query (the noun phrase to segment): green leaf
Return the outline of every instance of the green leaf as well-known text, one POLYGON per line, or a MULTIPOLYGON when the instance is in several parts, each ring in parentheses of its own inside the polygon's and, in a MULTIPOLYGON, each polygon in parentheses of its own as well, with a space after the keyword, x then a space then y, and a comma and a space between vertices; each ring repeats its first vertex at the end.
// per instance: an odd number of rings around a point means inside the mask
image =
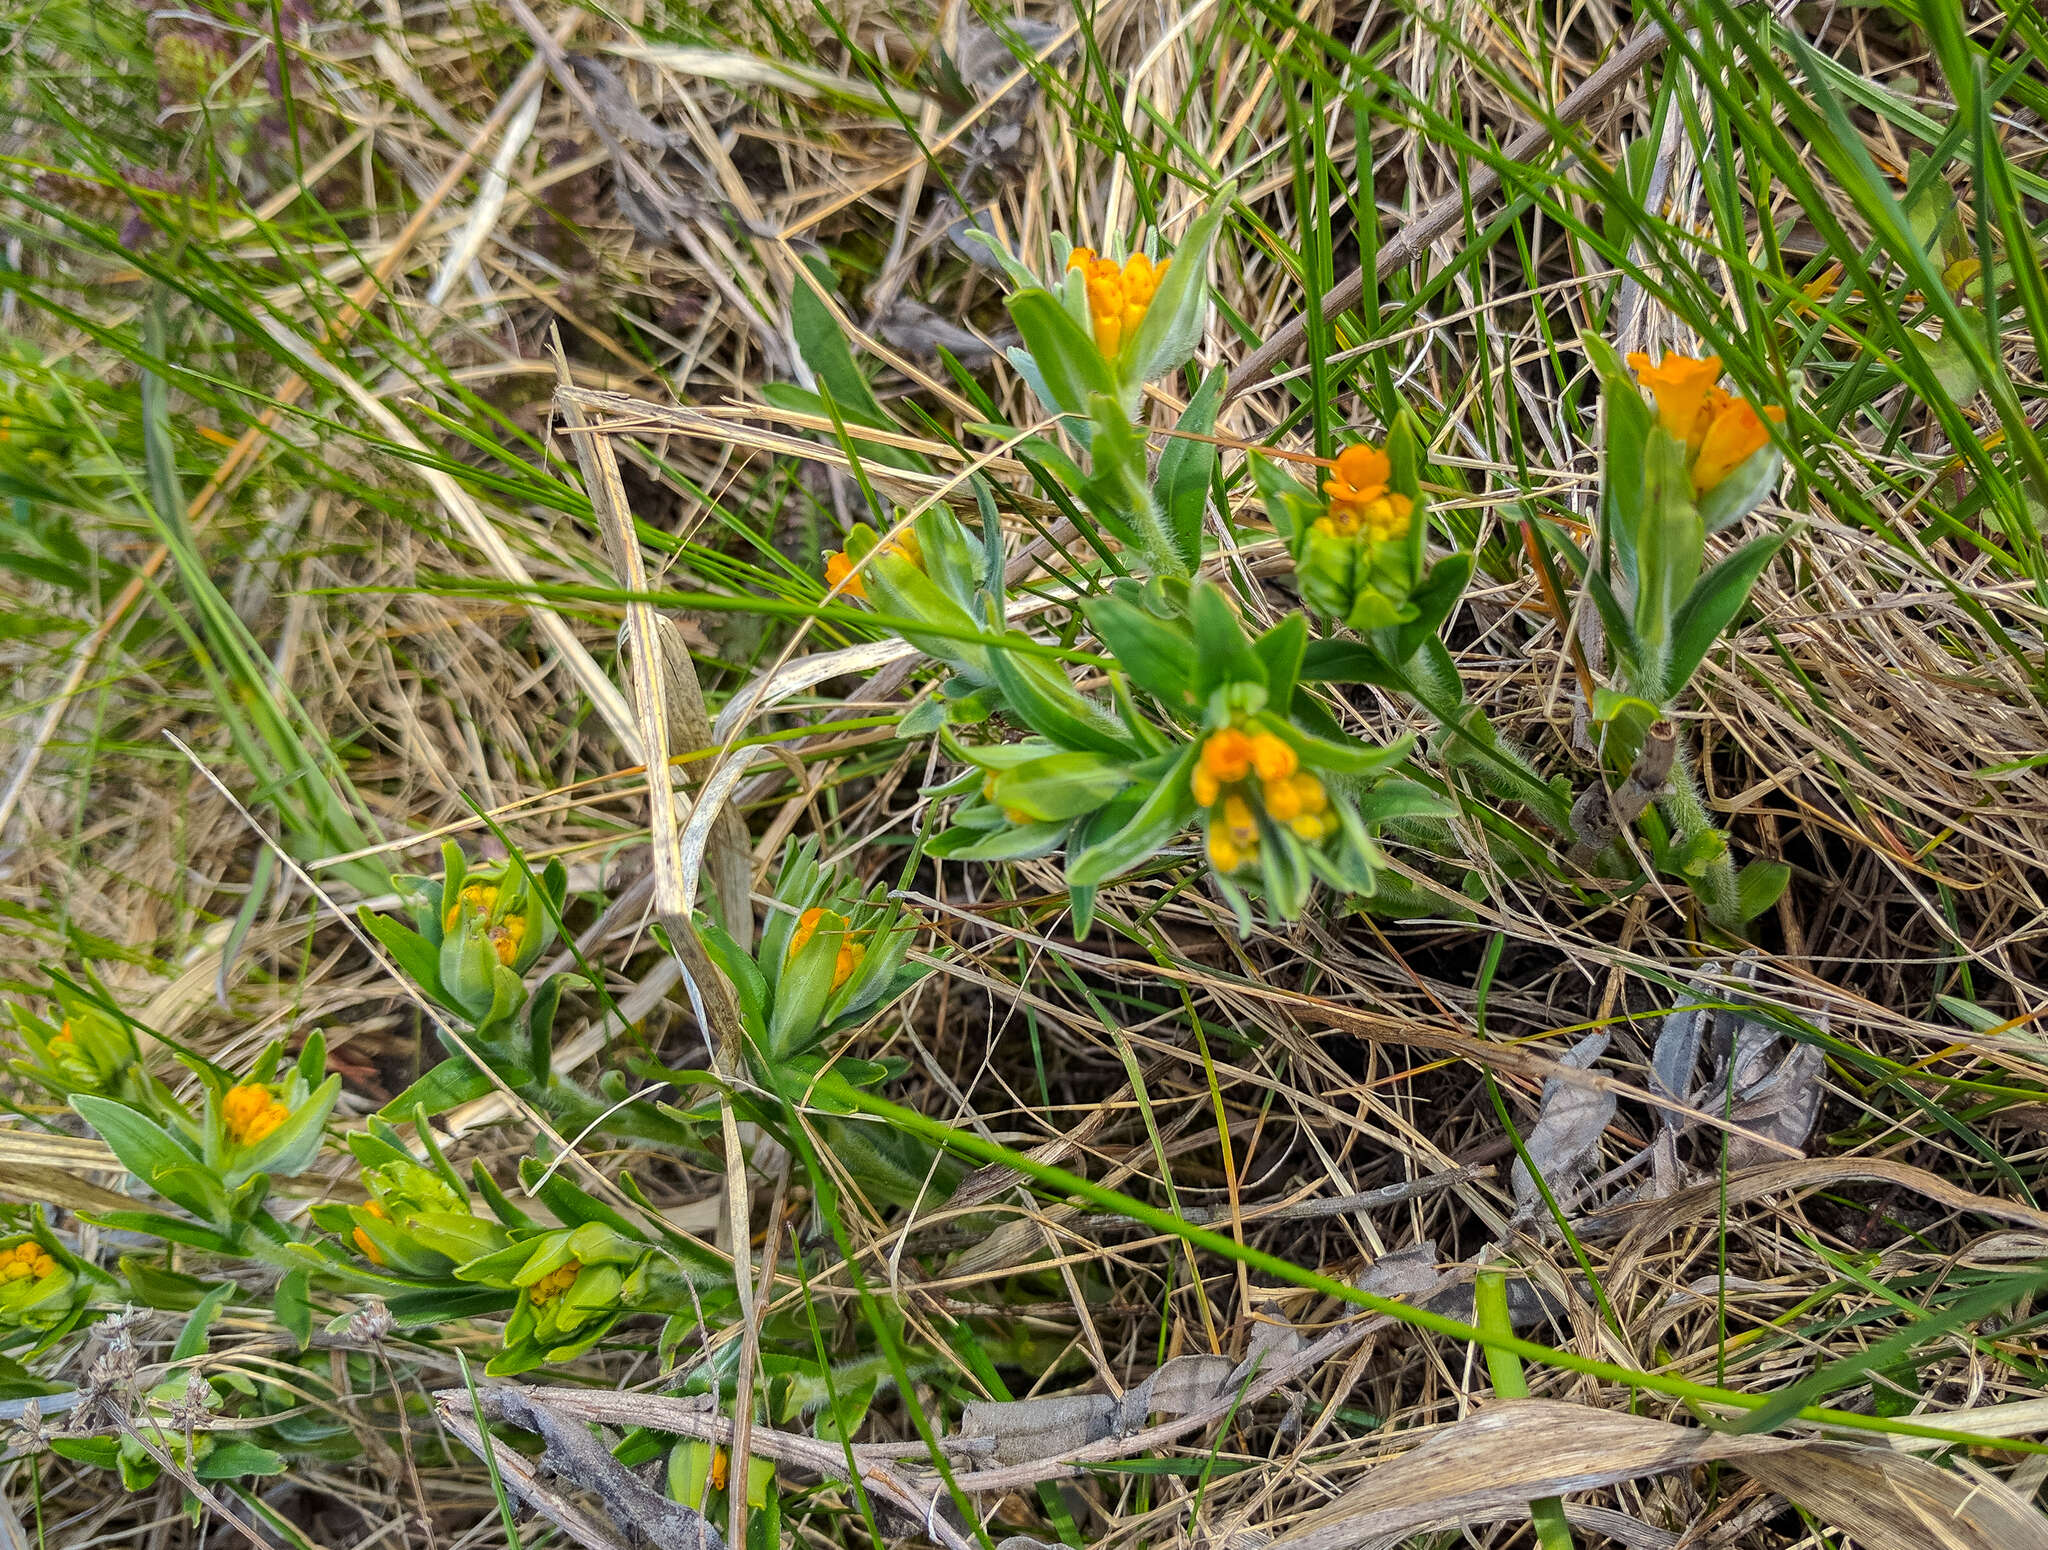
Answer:
POLYGON ((289 1271, 279 1283, 273 1302, 274 1314, 280 1326, 293 1337, 300 1351, 304 1351, 310 1340, 313 1311, 308 1294, 310 1274, 306 1268, 289 1271))
POLYGON ((1303 683, 1365 684, 1406 693, 1411 691, 1409 677, 1371 645, 1360 641, 1336 639, 1317 639, 1306 644, 1299 675, 1303 683))
MULTIPOLYGON (((1647 670, 1662 659, 1676 626, 1678 611, 1699 578, 1704 542, 1704 525, 1694 504, 1683 444, 1660 428, 1653 431, 1646 447, 1644 504, 1637 536, 1638 588, 1634 611, 1635 635, 1650 660, 1642 664, 1647 670)), ((1639 685, 1654 694, 1656 685, 1639 685)))
POLYGON ((1194 690, 1198 703, 1205 706, 1218 688, 1239 683, 1265 684, 1267 676, 1265 664, 1251 647, 1234 608, 1220 588, 1207 580, 1197 582, 1190 592, 1190 613, 1194 644, 1194 690))
POLYGON ((1177 422, 1176 431, 1192 434, 1170 436, 1158 460, 1154 484, 1170 536, 1191 572, 1201 563, 1203 521, 1220 450, 1214 442, 1191 439, 1193 435, 1207 436, 1213 432, 1227 373, 1219 365, 1208 371, 1177 422))
POLYGON ((1426 638, 1434 636, 1462 598, 1473 572, 1474 556, 1467 550, 1444 557, 1434 565, 1419 586, 1410 594, 1409 601, 1416 610, 1416 618, 1397 626, 1396 650, 1404 662, 1420 649, 1426 638))
POLYGON ((791 296, 791 329, 801 355, 844 418, 881 429, 894 429, 897 424, 882 406, 853 357, 845 337, 831 311, 819 293, 815 278, 807 272, 798 274, 791 296))
POLYGON ((927 842, 926 853, 936 858, 981 861, 1014 861, 1038 858, 1056 851, 1072 826, 1071 821, 1004 826, 989 832, 959 826, 943 831, 927 842))
POLYGON ((114 1469, 119 1462, 120 1439, 113 1437, 75 1437, 54 1436, 47 1441, 52 1452, 65 1459, 107 1469, 114 1469))
POLYGON ((712 958, 733 988, 743 1019, 756 1031, 764 1029, 769 997, 768 984, 755 959, 716 921, 701 911, 694 919, 699 943, 712 958))
POLYGON ((203 1216, 211 1216, 210 1200, 196 1204, 161 1187, 158 1181, 199 1163, 198 1157, 147 1116, 113 1100, 91 1094, 75 1094, 70 1105, 82 1116, 132 1174, 176 1203, 203 1216))
POLYGON ((1674 621, 1664 683, 1659 687, 1665 704, 1682 692, 1710 648, 1742 608, 1760 574, 1786 542, 1785 534, 1771 534, 1751 541, 1722 560, 1695 585, 1682 604, 1674 621))
POLYGON ((1272 732, 1293 748, 1302 762, 1312 768, 1354 775, 1374 775, 1391 768, 1407 757, 1414 739, 1412 734, 1404 734, 1385 747, 1375 747, 1353 739, 1340 741, 1313 735, 1279 717, 1261 718, 1261 727, 1272 732))
POLYGON ((136 1232, 216 1253, 228 1254, 236 1251, 232 1239, 196 1223, 154 1212, 136 1211, 110 1211, 102 1213, 83 1213, 85 1219, 114 1230, 136 1232))
POLYGON ((1185 628, 1159 619, 1124 596, 1104 595, 1083 601, 1083 616, 1118 664, 1135 683, 1177 713, 1190 714, 1198 707, 1190 675, 1193 653, 1193 639, 1185 628))
POLYGON ((439 946, 394 919, 362 907, 357 911, 360 921, 397 963, 400 969, 432 998, 444 1006, 454 1007, 441 979, 439 946))
POLYGON ((465 1057, 455 1056, 441 1062, 419 1078, 379 1111, 379 1117, 394 1123, 401 1123, 412 1118, 415 1109, 421 1108, 431 1117, 485 1096, 496 1089, 490 1077, 465 1057))
POLYGON ((1034 731, 1065 748, 1129 757, 1137 751, 1128 737, 1106 709, 1077 690, 1062 670, 1050 662, 997 646, 989 648, 988 656, 991 672, 1011 711, 1034 731))
POLYGON ((1589 336, 1582 340, 1602 377, 1604 429, 1601 532, 1622 575, 1633 582, 1637 573, 1636 540, 1643 519, 1646 446, 1654 423, 1653 411, 1620 360, 1604 342, 1589 336))
POLYGON ((1792 869, 1786 863, 1754 859, 1742 868, 1736 880, 1737 907, 1736 922, 1747 923, 1775 905, 1789 883, 1792 869))
POLYGON ((1610 647, 1625 666, 1632 670, 1642 661, 1642 651, 1633 627, 1605 578, 1597 571, 1590 571, 1585 578, 1585 584, 1599 614, 1610 647))
POLYGON ((217 1438, 215 1446, 197 1461, 193 1471, 198 1478, 209 1480, 233 1479, 248 1476, 273 1476, 285 1473, 286 1463, 281 1454, 242 1439, 228 1436, 217 1438))
POLYGON ((225 1282, 210 1290, 190 1313, 172 1350, 170 1360, 173 1364, 190 1361, 204 1354, 207 1348, 207 1337, 210 1326, 229 1297, 238 1288, 234 1282, 225 1282))
POLYGON ((1069 856, 1065 873, 1070 884, 1083 887, 1097 886, 1143 862, 1179 833, 1193 817, 1196 806, 1188 780, 1200 747, 1191 743, 1156 783, 1131 819, 1116 833, 1069 856))
POLYGON ((1001 809, 1018 811, 1040 823, 1064 822, 1098 809, 1131 783, 1133 777, 1128 760, 1093 753, 1061 752, 1012 767, 994 777, 991 799, 1001 809))
POLYGON ((1118 397, 1116 381, 1094 340, 1077 324, 1055 297, 1043 289, 1028 289, 1011 296, 1006 303, 1050 395, 1051 407, 1068 414, 1085 416, 1091 394, 1118 397))
POLYGON ((1252 650, 1264 665, 1269 706, 1284 707, 1291 703, 1300 672, 1307 640, 1307 620, 1304 614, 1295 612, 1253 642, 1252 650))
POLYGON ((1190 225, 1171 257, 1165 279, 1158 286, 1136 335, 1125 348, 1133 385, 1151 381, 1189 361, 1201 339, 1208 305, 1208 273, 1211 246, 1235 199, 1235 184, 1221 188, 1202 215, 1190 225))

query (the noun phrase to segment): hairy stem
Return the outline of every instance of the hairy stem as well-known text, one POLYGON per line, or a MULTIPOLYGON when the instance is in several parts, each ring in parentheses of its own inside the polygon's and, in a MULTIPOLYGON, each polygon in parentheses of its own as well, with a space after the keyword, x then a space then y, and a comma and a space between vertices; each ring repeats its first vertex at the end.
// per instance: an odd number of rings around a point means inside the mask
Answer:
POLYGON ((1688 874, 1708 919, 1717 926, 1732 927, 1740 924, 1736 872, 1723 834, 1706 807, 1695 778, 1690 755, 1681 749, 1673 763, 1668 793, 1656 804, 1671 830, 1673 849, 1683 852, 1702 836, 1711 835, 1719 842, 1716 851, 1699 869, 1688 874))

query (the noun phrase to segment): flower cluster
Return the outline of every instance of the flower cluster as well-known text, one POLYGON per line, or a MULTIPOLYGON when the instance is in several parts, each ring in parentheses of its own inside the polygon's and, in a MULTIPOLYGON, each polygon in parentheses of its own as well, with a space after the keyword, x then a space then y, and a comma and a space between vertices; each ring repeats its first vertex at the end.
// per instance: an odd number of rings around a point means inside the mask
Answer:
POLYGON ((457 1279, 518 1294, 503 1335, 503 1351, 486 1366, 491 1375, 513 1375, 545 1364, 574 1360, 638 1307, 669 1303, 654 1287, 654 1250, 601 1221, 587 1221, 575 1226, 546 1230, 456 1268, 457 1279))
POLYGON ((60 985, 51 992, 56 1003, 54 1024, 15 1006, 11 1010, 22 1044, 31 1059, 11 1063, 12 1071, 64 1099, 75 1093, 98 1094, 143 1107, 156 1106, 167 1097, 143 1063, 131 1028, 71 988, 60 985))
POLYGON ((1315 775, 1301 768, 1295 748, 1271 732, 1233 724, 1210 734, 1203 742, 1189 785, 1197 805, 1206 810, 1206 850, 1213 867, 1225 874, 1258 864, 1260 850, 1259 811, 1309 845, 1319 843, 1337 827, 1325 788, 1315 775))
POLYGON ((67 1256, 60 1257, 38 1214, 38 1232, 0 1240, 0 1343, 13 1343, 69 1326, 83 1307, 88 1288, 74 1272, 67 1256))
POLYGON ((228 1139, 235 1147, 253 1147, 272 1135, 291 1118, 291 1108, 279 1097, 275 1088, 266 1083, 249 1082, 231 1087, 223 1094, 220 1105, 221 1121, 228 1139))
POLYGON ((485 1036, 510 1020, 525 999, 524 976, 553 942, 566 890, 566 873, 558 859, 536 873, 515 856, 492 868, 471 870, 459 847, 451 843, 443 845, 443 878, 402 877, 413 922, 411 929, 366 909, 363 922, 414 980, 439 1004, 463 1015, 485 1036))
POLYGON ((1268 510, 1294 557, 1303 602, 1325 619, 1368 633, 1404 626, 1433 612, 1422 632, 1432 633, 1462 588, 1467 571, 1455 562, 1449 571, 1426 567, 1419 443, 1406 413, 1394 419, 1384 449, 1361 441, 1341 448, 1316 490, 1302 485, 1272 459, 1254 459, 1253 471, 1268 510))
POLYGON ((1172 260, 1162 260, 1155 265, 1143 252, 1131 255, 1122 265, 1099 257, 1093 248, 1076 247, 1068 257, 1067 269, 1080 271, 1085 284, 1092 334, 1103 356, 1116 358, 1125 343, 1135 336, 1172 260))
POLYGON ((31 1231, 0 1238, 0 1348, 32 1343, 43 1349, 74 1327, 85 1313, 93 1288, 92 1277, 104 1275, 66 1250, 50 1230, 41 1206, 32 1210, 31 1231))
POLYGON ((518 960, 528 929, 528 921, 523 913, 500 913, 497 908, 502 890, 496 883, 480 882, 466 885, 455 900, 446 907, 443 918, 443 933, 454 933, 465 915, 476 920, 499 963, 510 967, 518 960))
POLYGON ((1695 358, 1668 351, 1655 365, 1645 353, 1635 352, 1626 357, 1639 382, 1654 395, 1660 426, 1686 447, 1693 490, 1697 497, 1717 488, 1770 442, 1764 420, 1783 423, 1785 410, 1772 404, 1759 408, 1746 399, 1735 397, 1717 385, 1723 364, 1718 356, 1695 358))
POLYGON ((1336 457, 1333 475, 1321 486, 1331 500, 1327 514, 1316 521, 1315 529, 1321 536, 1346 539, 1360 537, 1374 546, 1407 536, 1415 504, 1408 495, 1388 489, 1392 463, 1383 450, 1361 443, 1347 447, 1336 457))

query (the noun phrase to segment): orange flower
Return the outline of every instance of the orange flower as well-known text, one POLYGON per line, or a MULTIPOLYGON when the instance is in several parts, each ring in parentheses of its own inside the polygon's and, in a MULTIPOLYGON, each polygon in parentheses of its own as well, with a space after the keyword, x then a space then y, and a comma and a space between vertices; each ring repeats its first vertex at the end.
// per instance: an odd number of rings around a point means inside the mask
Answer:
POLYGON ((0 1283, 31 1279, 39 1280, 53 1272, 57 1266, 54 1258, 31 1238, 20 1243, 11 1249, 0 1253, 0 1283))
POLYGON ((1407 536, 1412 515, 1412 501, 1404 495, 1387 491, 1386 483, 1392 469, 1384 451, 1364 444, 1353 444, 1339 453, 1332 476, 1322 486, 1331 503, 1327 514, 1316 522, 1315 527, 1326 536, 1346 538, 1362 535, 1374 545, 1407 536))
POLYGON ((1655 366, 1644 353, 1634 352, 1627 361, 1656 399, 1660 423, 1674 437, 1684 441, 1691 455, 1691 482, 1696 496, 1711 490, 1770 440, 1763 420, 1783 421, 1785 411, 1775 406, 1757 407, 1715 385, 1721 369, 1720 357, 1693 358, 1668 352, 1655 366))
MULTIPOLYGON (((845 921, 835 913, 814 905, 800 915, 785 956, 785 962, 792 960, 811 941, 821 924, 834 925, 844 933, 835 959, 834 974, 830 988, 835 994, 858 967, 865 955, 865 947, 844 931, 845 921)), ((1011 822, 1025 822, 1029 819, 1020 813, 1011 822)))
MULTIPOLYGON (((825 577, 828 587, 837 589, 845 595, 863 600, 867 600, 867 591, 852 559, 842 551, 831 551, 825 557, 825 577)), ((881 551, 900 555, 921 571, 924 565, 920 544, 914 531, 906 529, 899 537, 881 546, 881 551)))
POLYGON ((832 551, 826 556, 825 577, 828 587, 836 589, 851 597, 865 600, 867 594, 860 576, 855 572, 852 560, 843 551, 832 551))
POLYGON ((1719 356, 1697 359, 1667 351, 1660 364, 1653 365, 1646 354, 1632 351, 1627 362, 1636 371, 1639 382, 1653 393, 1662 427, 1697 453, 1713 413, 1710 395, 1727 396, 1714 386, 1722 370, 1719 356))
POLYGON ((225 1095, 220 1106, 223 1124, 230 1141, 238 1146, 255 1146, 273 1133, 289 1119, 290 1111, 269 1086, 257 1083, 234 1086, 225 1095))
POLYGON ((1251 771, 1254 754, 1254 740, 1237 727, 1227 727, 1206 738, 1199 760, 1199 768, 1224 784, 1243 779, 1251 771))
MULTIPOLYGON (((368 1260, 380 1267, 386 1263, 382 1254, 361 1226, 357 1226, 352 1232, 352 1241, 368 1260)), ((371 1199, 364 1208, 368 1215, 388 1221, 388 1213, 379 1200, 371 1199)))
POLYGON ((1391 468, 1390 461, 1384 451, 1361 443, 1345 447, 1336 458, 1333 476, 1324 482, 1323 489, 1335 501, 1363 504, 1384 495, 1391 468))
POLYGON ((1131 255, 1122 266, 1098 256, 1091 248, 1076 248, 1070 253, 1067 268, 1083 272, 1095 342, 1105 356, 1115 357, 1125 343, 1136 334, 1172 260, 1163 260, 1155 265, 1143 252, 1131 255))
POLYGON ((1280 738, 1269 732, 1259 732, 1250 738, 1252 763, 1262 782, 1270 783, 1282 781, 1293 775, 1298 767, 1299 761, 1292 747, 1280 738))
POLYGON ((1767 406, 1760 412, 1747 399, 1734 399, 1717 414, 1707 430, 1692 469, 1692 481, 1696 495, 1710 490, 1767 443, 1770 437, 1764 425, 1764 418, 1782 422, 1785 412, 1776 406, 1767 406))

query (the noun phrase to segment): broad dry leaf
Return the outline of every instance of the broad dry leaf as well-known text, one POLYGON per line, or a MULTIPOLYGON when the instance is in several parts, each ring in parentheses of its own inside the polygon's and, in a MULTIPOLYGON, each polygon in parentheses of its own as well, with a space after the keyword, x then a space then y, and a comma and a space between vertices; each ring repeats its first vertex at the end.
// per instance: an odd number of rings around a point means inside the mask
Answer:
POLYGON ((1519 1399, 1473 1417, 1368 1474, 1367 1481, 1274 1542, 1291 1550, 1356 1550, 1392 1535, 1447 1521, 1491 1521, 1516 1514, 1528 1500, 1589 1490, 1718 1461, 1732 1463, 1833 1522, 1848 1526, 1867 1550, 2048 1550, 2048 1523, 2005 1489, 1949 1473, 1922 1459, 1885 1449, 1721 1433, 1644 1417, 1549 1401, 1519 1399))
MULTIPOLYGON (((1587 1089, 1553 1076, 1544 1085, 1537 1124, 1526 1139, 1527 1164, 1518 1156, 1512 1172, 1512 1188, 1519 1211, 1532 1215, 1543 1203, 1530 1164, 1554 1194, 1561 1197, 1573 1190, 1615 1112, 1617 1100, 1611 1092, 1587 1089)), ((1589 1069, 1609 1044, 1609 1035, 1599 1032, 1577 1042, 1559 1063, 1580 1070, 1589 1069)))

